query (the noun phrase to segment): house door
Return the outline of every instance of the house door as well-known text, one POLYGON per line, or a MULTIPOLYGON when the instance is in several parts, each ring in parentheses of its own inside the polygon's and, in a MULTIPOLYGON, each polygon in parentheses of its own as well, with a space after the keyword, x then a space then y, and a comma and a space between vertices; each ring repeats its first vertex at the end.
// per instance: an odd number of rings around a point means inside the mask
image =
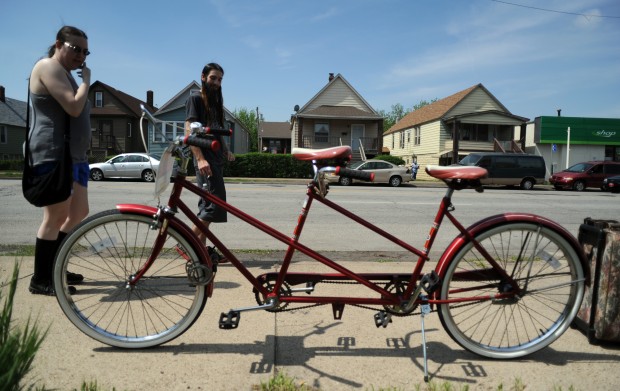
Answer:
POLYGON ((364 137, 365 130, 365 126, 362 124, 352 124, 351 127, 351 146, 353 151, 359 151, 360 144, 360 140, 364 137))
POLYGON ((111 146, 107 144, 110 143, 112 134, 112 121, 106 121, 99 121, 98 134, 99 132, 98 139, 99 144, 98 147, 106 149, 111 146))

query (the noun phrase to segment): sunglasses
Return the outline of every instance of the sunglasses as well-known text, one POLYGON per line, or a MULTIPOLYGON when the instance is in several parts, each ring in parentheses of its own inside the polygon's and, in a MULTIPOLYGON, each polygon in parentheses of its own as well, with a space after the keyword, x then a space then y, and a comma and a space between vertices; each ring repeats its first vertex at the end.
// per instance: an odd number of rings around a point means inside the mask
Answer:
POLYGON ((87 56, 92 53, 87 49, 84 49, 79 46, 70 44, 71 43, 65 42, 64 41, 64 45, 71 49, 77 54, 83 53, 85 55, 83 56, 87 56))

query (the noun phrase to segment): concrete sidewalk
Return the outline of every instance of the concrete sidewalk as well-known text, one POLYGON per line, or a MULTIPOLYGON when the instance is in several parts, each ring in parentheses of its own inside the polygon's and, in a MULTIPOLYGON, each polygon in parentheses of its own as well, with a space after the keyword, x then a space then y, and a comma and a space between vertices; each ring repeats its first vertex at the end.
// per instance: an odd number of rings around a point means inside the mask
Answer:
MULTIPOLYGON (((218 326, 219 314, 230 309, 255 305, 254 297, 249 284, 230 264, 221 265, 217 274, 214 294, 200 318, 184 335, 163 346, 142 350, 123 350, 106 346, 87 337, 67 320, 54 298, 31 295, 27 289, 33 265, 33 257, 25 257, 22 262, 14 313, 14 321, 25 322, 30 314, 37 318, 41 326, 51 328, 37 356, 30 377, 39 386, 60 390, 79 389, 83 381, 96 380, 102 390, 203 390, 248 390, 262 382, 266 383, 277 369, 299 381, 322 390, 371 390, 384 389, 413 390, 424 381, 419 316, 397 318, 386 328, 375 328, 373 316, 375 312, 347 305, 340 320, 334 320, 331 305, 274 314, 262 311, 244 312, 237 330, 221 330, 218 326)), ((592 346, 580 332, 570 329, 551 346, 524 359, 509 361, 498 361, 481 358, 460 348, 444 331, 435 312, 426 317, 430 380, 438 385, 448 381, 458 389, 465 385, 471 390, 496 390, 500 385, 509 390, 519 377, 528 390, 568 390, 571 385, 577 390, 616 390, 620 385, 620 348, 616 346, 592 346)), ((388 272, 410 270, 412 265, 400 261, 380 263, 343 261, 345 267, 355 270, 388 272)), ((242 259, 255 275, 275 269, 275 263, 246 253, 242 259)), ((2 256, 0 260, 0 272, 3 281, 9 277, 16 257, 2 256)), ((316 263, 301 261, 294 264, 294 270, 310 270, 316 263)), ((342 290, 343 285, 332 285, 331 289, 342 290)))

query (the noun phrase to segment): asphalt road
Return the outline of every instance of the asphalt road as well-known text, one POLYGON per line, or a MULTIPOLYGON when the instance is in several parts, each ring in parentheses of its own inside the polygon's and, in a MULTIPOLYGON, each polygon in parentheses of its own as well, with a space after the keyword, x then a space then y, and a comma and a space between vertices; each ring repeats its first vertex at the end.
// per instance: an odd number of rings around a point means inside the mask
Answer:
MULTIPOLYGON (((531 191, 501 188, 488 188, 480 194, 470 190, 456 192, 453 198, 456 216, 466 226, 490 215, 511 211, 533 213, 552 219, 577 236, 579 226, 585 217, 612 219, 620 219, 619 195, 594 190, 585 192, 559 191, 539 187, 531 191)), ((421 182, 397 188, 376 185, 332 186, 328 198, 416 247, 422 246, 446 187, 421 182)), ((292 184, 272 183, 227 183, 228 200, 231 204, 287 235, 292 235, 305 195, 305 186, 296 181, 292 184)), ((300 241, 318 250, 339 251, 389 251, 400 250, 367 229, 356 225, 350 220, 316 202, 312 207, 300 241)), ((2 180, 0 187, 0 231, 2 244, 33 244, 36 231, 42 218, 42 210, 31 206, 22 198, 20 180, 2 180)), ((153 194, 154 184, 132 181, 89 182, 89 199, 91 214, 114 208, 117 203, 137 203, 155 206, 159 204, 153 194)), ((231 249, 283 249, 285 246, 231 215, 227 224, 214 224, 213 230, 231 249)), ((435 252, 443 249, 456 234, 456 230, 446 221, 435 244, 435 252)), ((182 198, 193 210, 199 198, 187 191, 182 198)))

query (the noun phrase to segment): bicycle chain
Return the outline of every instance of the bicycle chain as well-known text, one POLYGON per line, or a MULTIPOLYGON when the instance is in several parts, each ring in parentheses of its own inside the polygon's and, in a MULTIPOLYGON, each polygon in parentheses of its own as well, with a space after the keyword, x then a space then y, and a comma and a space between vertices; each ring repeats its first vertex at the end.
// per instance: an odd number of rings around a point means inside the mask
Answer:
MULTIPOLYGON (((328 304, 329 303, 318 303, 305 306, 286 309, 280 309, 271 312, 286 312, 316 307, 328 304)), ((332 281, 321 281, 321 283, 336 284, 346 285, 359 284, 358 282, 348 282, 344 281, 340 282, 332 281)), ((377 308, 367 306, 359 304, 349 304, 349 305, 363 309, 374 311, 377 311, 377 308)), ((392 315, 399 317, 405 317, 417 315, 421 315, 421 311, 405 314, 401 314, 389 313, 392 315)), ((453 306, 453 308, 459 308, 468 306, 478 303, 476 302, 471 302, 469 303, 461 303, 463 304, 453 306)), ((431 313, 437 311, 434 307, 431 311, 431 313)))

